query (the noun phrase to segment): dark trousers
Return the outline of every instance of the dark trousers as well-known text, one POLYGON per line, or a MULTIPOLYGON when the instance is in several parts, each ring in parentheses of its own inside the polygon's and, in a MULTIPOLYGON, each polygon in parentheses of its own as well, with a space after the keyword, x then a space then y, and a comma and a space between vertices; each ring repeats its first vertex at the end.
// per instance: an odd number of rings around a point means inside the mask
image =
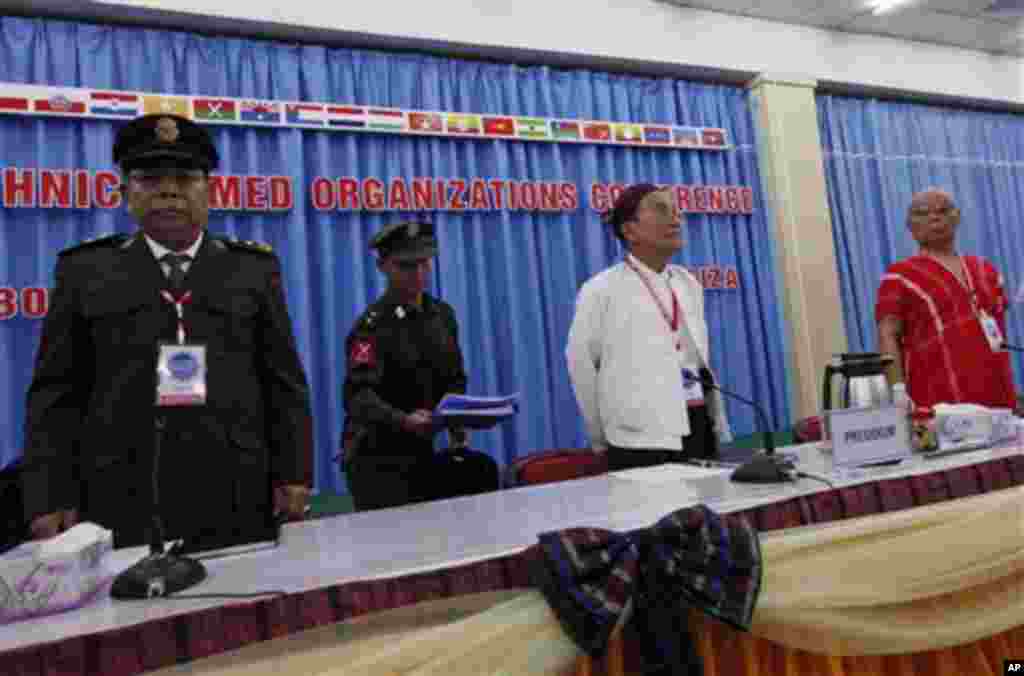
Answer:
POLYGON ((27 526, 24 515, 20 470, 17 465, 0 471, 0 553, 12 548, 25 540, 27 536, 27 526))
POLYGON ((431 455, 415 455, 377 456, 367 453, 348 462, 345 468, 348 487, 355 511, 362 511, 402 506, 431 499, 432 490, 431 455))
POLYGON ((609 471, 615 471, 681 461, 687 459, 718 459, 718 443, 712 419, 706 406, 695 406, 688 409, 691 434, 682 438, 683 447, 681 451, 666 449, 609 447, 608 452, 609 471))

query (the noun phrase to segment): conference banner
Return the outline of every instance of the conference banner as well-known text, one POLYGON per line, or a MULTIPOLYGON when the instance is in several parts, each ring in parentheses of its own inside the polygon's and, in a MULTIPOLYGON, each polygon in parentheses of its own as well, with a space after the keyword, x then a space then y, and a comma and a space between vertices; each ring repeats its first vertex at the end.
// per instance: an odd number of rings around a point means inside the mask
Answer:
MULTIPOLYGON (((307 187, 300 188, 292 177, 216 174, 209 178, 210 209, 215 210, 250 211, 290 211, 299 194, 305 194, 312 207, 319 211, 439 211, 445 212, 486 211, 572 212, 581 207, 581 188, 570 182, 535 181, 477 177, 456 178, 426 177, 403 178, 314 176, 307 187)), ((121 178, 116 171, 77 169, 44 169, 6 166, 0 169, 3 208, 80 209, 115 209, 121 206, 120 186, 121 178)), ((751 214, 753 210, 753 190, 747 186, 668 185, 682 213, 733 214, 751 214)), ((586 187, 587 206, 598 214, 608 210, 625 188, 624 184, 595 182, 586 187)))

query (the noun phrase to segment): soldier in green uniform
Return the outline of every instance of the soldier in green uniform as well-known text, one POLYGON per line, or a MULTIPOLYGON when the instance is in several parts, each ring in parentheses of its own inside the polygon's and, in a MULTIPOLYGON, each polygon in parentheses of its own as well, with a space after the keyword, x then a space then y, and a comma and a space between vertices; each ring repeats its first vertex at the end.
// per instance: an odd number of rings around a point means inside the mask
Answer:
MULTIPOLYGON (((377 266, 388 279, 388 290, 358 318, 346 340, 347 370, 343 391, 346 419, 341 460, 356 510, 390 507, 431 499, 434 435, 440 430, 430 414, 446 393, 465 393, 467 380, 458 339, 458 328, 453 307, 425 292, 437 246, 432 224, 409 222, 386 226, 372 238, 371 247, 378 252, 377 266)), ((453 447, 466 447, 467 440, 465 429, 449 430, 453 447)))

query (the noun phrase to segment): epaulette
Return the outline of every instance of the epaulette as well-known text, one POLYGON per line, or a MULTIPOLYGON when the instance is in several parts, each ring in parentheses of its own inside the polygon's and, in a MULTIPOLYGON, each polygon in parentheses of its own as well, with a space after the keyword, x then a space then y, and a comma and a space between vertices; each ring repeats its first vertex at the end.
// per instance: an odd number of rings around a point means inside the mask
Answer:
POLYGON ((268 244, 261 242, 249 240, 240 240, 228 237, 222 237, 221 239, 229 248, 234 249, 269 255, 274 255, 272 247, 268 244))
POLYGON ((370 331, 375 327, 380 316, 379 312, 371 307, 365 311, 356 324, 356 331, 370 331))
POLYGON ((85 250, 105 246, 113 247, 122 244, 130 238, 130 235, 122 233, 107 235, 87 240, 60 251, 57 256, 63 256, 85 250))

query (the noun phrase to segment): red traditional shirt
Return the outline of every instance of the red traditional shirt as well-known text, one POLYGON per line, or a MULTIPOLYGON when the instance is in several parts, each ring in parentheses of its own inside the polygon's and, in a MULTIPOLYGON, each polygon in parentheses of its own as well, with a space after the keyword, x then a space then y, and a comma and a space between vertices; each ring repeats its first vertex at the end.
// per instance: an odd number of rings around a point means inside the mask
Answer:
POLYGON ((917 405, 930 406, 939 403, 974 403, 988 406, 1014 408, 1016 397, 1009 356, 1005 351, 993 351, 983 331, 979 318, 983 311, 995 319, 1005 337, 1005 314, 1008 304, 1001 275, 988 260, 974 256, 961 256, 964 282, 937 260, 927 255, 917 255, 891 266, 883 277, 879 290, 875 313, 876 321, 890 315, 903 321, 902 351, 904 375, 910 396, 917 405))

